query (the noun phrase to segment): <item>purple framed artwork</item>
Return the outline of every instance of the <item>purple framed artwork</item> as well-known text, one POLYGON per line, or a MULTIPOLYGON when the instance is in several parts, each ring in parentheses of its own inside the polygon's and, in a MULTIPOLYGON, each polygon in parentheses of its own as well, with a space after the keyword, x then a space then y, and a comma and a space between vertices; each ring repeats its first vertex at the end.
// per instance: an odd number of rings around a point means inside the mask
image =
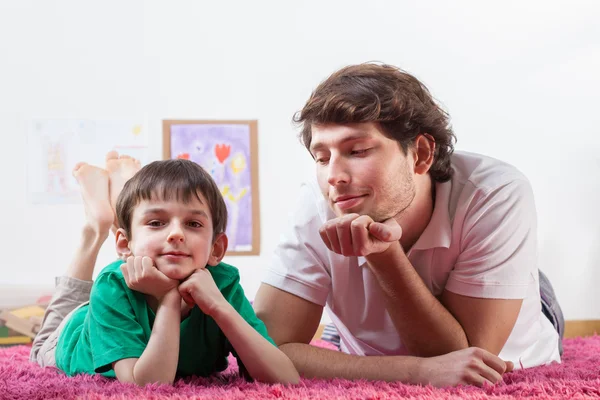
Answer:
POLYGON ((228 221, 226 231, 229 243, 227 255, 258 255, 260 251, 260 221, 259 214, 257 121, 218 121, 196 120, 163 120, 163 159, 183 158, 196 162, 211 174, 220 189, 228 209, 228 221))

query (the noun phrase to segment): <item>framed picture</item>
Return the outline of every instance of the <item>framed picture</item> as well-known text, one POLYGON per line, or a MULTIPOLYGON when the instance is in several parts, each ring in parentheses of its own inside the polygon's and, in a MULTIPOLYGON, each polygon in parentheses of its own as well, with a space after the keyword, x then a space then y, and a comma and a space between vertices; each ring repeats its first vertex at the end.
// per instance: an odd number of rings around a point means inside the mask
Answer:
POLYGON ((228 221, 226 231, 229 243, 227 255, 258 255, 260 251, 260 234, 257 129, 257 121, 163 120, 163 159, 183 158, 196 162, 211 174, 221 191, 228 209, 228 221))

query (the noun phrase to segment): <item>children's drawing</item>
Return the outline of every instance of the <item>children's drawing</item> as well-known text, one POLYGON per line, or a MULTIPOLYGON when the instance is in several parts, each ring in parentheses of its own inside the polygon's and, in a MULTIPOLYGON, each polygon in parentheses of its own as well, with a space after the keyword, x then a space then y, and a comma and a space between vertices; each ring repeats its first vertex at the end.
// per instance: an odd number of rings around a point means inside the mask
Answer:
POLYGON ((258 209, 256 121, 163 121, 164 141, 164 158, 179 158, 191 160, 201 165, 215 180, 223 196, 228 209, 228 222, 226 231, 229 242, 228 255, 259 254, 259 226, 258 209))
POLYGON ((132 120, 46 119, 33 120, 28 134, 27 171, 29 201, 34 204, 54 204, 77 203, 81 201, 77 183, 70 173, 77 162, 84 161, 101 167, 105 165, 104 157, 108 151, 115 150, 139 159, 142 164, 148 163, 148 145, 146 129, 140 121, 132 120))

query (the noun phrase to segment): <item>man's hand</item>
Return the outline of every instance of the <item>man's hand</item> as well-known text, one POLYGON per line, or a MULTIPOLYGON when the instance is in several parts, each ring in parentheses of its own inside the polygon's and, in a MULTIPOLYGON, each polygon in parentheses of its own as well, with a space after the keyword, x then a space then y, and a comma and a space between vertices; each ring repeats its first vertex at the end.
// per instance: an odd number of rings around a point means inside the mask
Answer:
POLYGON ((192 305, 196 304, 206 315, 213 316, 213 313, 221 306, 228 303, 223 296, 216 285, 209 271, 204 268, 195 271, 192 275, 179 285, 179 292, 184 300, 188 305, 192 305))
POLYGON ((474 347, 464 349, 455 351, 445 355, 429 358, 422 359, 421 367, 417 381, 424 384, 430 384, 434 386, 441 387, 463 385, 470 385, 483 386, 485 383, 492 384, 502 381, 502 375, 506 372, 512 371, 513 367, 512 362, 505 362, 496 356, 482 349, 474 347))
POLYGON ((166 276, 156 268, 152 259, 146 256, 130 256, 120 267, 128 287, 133 290, 152 296, 160 301, 165 294, 178 286, 179 282, 166 276))
POLYGON ((372 218, 366 215, 351 214, 327 221, 319 230, 322 240, 331 251, 346 256, 366 256, 370 254, 385 252, 392 243, 399 241, 402 235, 402 229, 395 219, 391 218, 382 222, 374 222, 372 218))

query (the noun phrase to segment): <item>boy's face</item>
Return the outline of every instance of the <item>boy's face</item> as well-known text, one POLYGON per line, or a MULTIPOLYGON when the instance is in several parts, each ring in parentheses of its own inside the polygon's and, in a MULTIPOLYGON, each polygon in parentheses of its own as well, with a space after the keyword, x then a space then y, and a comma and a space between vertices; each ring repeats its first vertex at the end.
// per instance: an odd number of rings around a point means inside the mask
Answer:
POLYGON ((183 280, 190 276, 194 271, 207 265, 216 265, 219 261, 214 257, 213 232, 212 218, 206 199, 200 194, 201 202, 194 195, 188 203, 176 200, 142 200, 134 209, 132 217, 131 233, 128 247, 133 256, 147 256, 152 258, 158 270, 171 279, 183 280))

